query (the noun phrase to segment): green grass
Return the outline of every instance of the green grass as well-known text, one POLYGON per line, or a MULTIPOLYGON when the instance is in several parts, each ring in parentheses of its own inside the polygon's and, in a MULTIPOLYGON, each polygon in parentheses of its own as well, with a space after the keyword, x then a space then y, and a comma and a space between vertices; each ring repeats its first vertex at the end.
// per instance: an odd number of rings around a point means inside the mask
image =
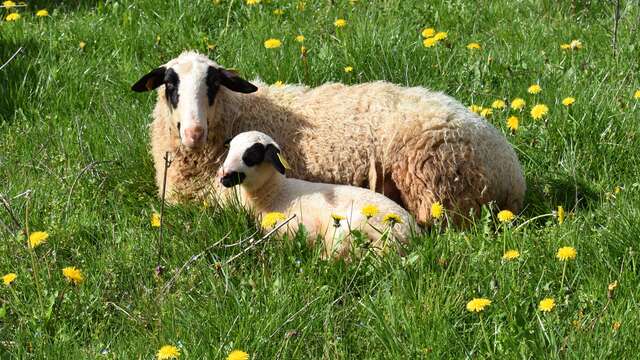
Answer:
POLYGON ((633 358, 640 343, 639 282, 640 174, 640 102, 632 97, 640 85, 639 40, 640 14, 638 1, 622 1, 617 50, 611 49, 614 5, 603 1, 410 1, 308 2, 303 12, 296 9, 297 2, 267 2, 251 7, 240 1, 78 1, 33 1, 18 10, 23 16, 17 23, 0 23, 0 63, 21 46, 25 49, 0 72, 0 188, 22 226, 49 232, 48 242, 31 252, 7 211, 0 206, 0 275, 15 271, 18 277, 10 288, 0 284, 0 358, 151 358, 164 343, 179 346, 185 359, 222 358, 236 347, 258 358, 633 358), (495 111, 489 120, 508 136, 524 166, 528 184, 526 207, 511 227, 500 225, 488 214, 464 230, 434 230, 414 240, 407 257, 364 258, 351 264, 321 261, 300 234, 292 239, 273 239, 226 266, 216 267, 246 246, 209 248, 228 233, 227 245, 253 234, 256 223, 242 209, 203 208, 198 204, 167 207, 162 276, 157 277, 158 231, 150 227, 150 213, 161 206, 155 188, 147 131, 155 95, 132 93, 128 87, 149 70, 188 49, 195 49, 250 78, 317 85, 329 81, 353 83, 382 79, 406 85, 419 85, 446 92, 468 105, 523 97, 527 102, 520 129, 512 136, 505 128, 510 111, 495 111), (428 25, 449 33, 446 41, 430 49, 423 48, 419 31, 428 25), (66 284, 60 269, 77 265, 87 278, 78 288, 66 284), (466 302, 475 297, 488 297, 494 303, 479 315, 465 311, 466 302), (575 246, 579 256, 565 266, 554 257, 558 247, 575 246), (548 120, 533 122, 527 111, 537 102, 550 106, 548 120), (554 297, 558 306, 550 314, 537 311, 537 303, 545 297, 554 297), (165 294, 161 290, 192 256, 205 253, 186 268, 165 294), (553 210, 560 204, 570 213, 563 225, 551 216, 553 210), (522 256, 512 263, 500 260, 507 248, 517 248, 522 256), (271 36, 284 40, 281 49, 266 50, 262 43, 271 36), (304 34, 308 55, 305 67, 295 35, 304 34), (560 44, 581 39, 584 49, 562 52, 560 44), (525 91, 531 83, 539 83, 544 91, 535 97, 525 91), (559 103, 568 95, 578 99, 569 110, 559 103), (51 17, 40 19, 32 16, 40 8, 48 8, 51 17), (606 286, 616 279, 620 284, 609 300, 606 286), (332 23, 342 16, 349 24, 337 32, 332 23), (483 50, 472 52, 465 47, 470 42, 480 42, 483 50), (286 10, 282 16, 272 14, 277 7, 286 10))

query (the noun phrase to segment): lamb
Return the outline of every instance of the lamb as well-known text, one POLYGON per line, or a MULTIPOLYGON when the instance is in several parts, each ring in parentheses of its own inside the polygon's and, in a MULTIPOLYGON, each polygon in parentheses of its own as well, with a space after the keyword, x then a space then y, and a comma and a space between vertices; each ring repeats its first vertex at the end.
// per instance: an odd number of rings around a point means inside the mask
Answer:
POLYGON ((372 241, 362 248, 372 249, 378 253, 383 253, 391 247, 397 247, 402 254, 402 245, 407 243, 415 225, 407 211, 383 195, 366 189, 345 185, 336 185, 304 181, 285 177, 285 168, 289 166, 281 153, 279 145, 268 135, 255 131, 239 133, 230 141, 228 154, 217 174, 223 187, 229 188, 239 185, 238 198, 242 204, 263 217, 275 212, 289 216, 295 214, 293 228, 297 229, 299 224, 303 224, 312 243, 318 237, 323 239, 323 257, 349 258, 357 250, 352 243, 351 229, 359 229, 372 241))
POLYGON ((364 187, 384 194, 406 208, 421 225, 430 225, 433 221, 430 211, 432 204, 440 202, 455 223, 462 222, 470 211, 478 212, 480 206, 493 200, 499 209, 520 210, 526 188, 524 176, 516 154, 504 136, 490 124, 450 97, 421 87, 404 87, 383 81, 378 81, 349 86, 339 83, 327 83, 315 88, 300 85, 270 86, 258 81, 251 83, 200 54, 193 52, 185 53, 143 76, 131 89, 138 92, 159 89, 151 127, 151 151, 154 159, 158 189, 162 189, 165 152, 170 152, 173 160, 167 174, 167 199, 171 202, 194 199, 204 199, 222 190, 210 178, 220 167, 224 140, 245 131, 256 130, 271 134, 292 160, 291 177, 312 181, 364 187))

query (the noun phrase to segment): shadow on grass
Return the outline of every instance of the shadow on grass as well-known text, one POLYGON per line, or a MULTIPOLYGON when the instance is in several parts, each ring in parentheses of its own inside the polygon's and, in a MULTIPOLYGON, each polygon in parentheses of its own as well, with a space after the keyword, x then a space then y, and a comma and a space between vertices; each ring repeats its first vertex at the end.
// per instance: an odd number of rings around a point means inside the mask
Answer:
POLYGON ((548 213, 552 210, 556 210, 558 206, 562 206, 567 211, 582 209, 589 209, 593 203, 598 200, 598 195, 588 184, 584 179, 575 179, 567 176, 562 178, 550 177, 532 177, 526 180, 528 188, 525 199, 525 209, 524 213, 526 217, 534 217, 543 214, 548 213))
POLYGON ((0 124, 7 122, 12 118, 16 110, 26 105, 24 101, 29 98, 28 94, 30 86, 36 82, 36 70, 32 65, 30 58, 37 51, 35 42, 30 39, 25 39, 19 42, 15 41, 9 41, 0 37, 0 66, 4 66, 0 71, 0 83, 2 87, 2 92, 0 95, 0 124), (10 62, 9 59, 16 54, 10 62), (17 54, 15 53, 22 48, 17 54))

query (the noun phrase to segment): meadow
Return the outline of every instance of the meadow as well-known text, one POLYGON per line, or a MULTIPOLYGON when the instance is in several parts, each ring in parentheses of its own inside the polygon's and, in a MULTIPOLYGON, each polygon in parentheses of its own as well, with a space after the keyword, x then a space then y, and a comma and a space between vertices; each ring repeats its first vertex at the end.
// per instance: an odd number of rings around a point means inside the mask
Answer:
MULTIPOLYGON (((538 358, 635 358, 640 344, 640 179, 640 5, 639 1, 465 0, 431 1, 400 0, 356 1, 177 0, 69 1, 27 0, 14 6, 6 1, 0 11, 0 274, 0 359, 153 359, 166 344, 183 359, 224 359, 237 348, 253 359, 538 358), (156 94, 135 94, 129 87, 144 74, 187 49, 197 50, 250 79, 258 77, 269 83, 302 83, 313 86, 333 80, 351 84, 380 79, 445 92, 481 114, 505 134, 516 150, 525 171, 528 187, 524 209, 511 220, 500 221, 487 207, 466 229, 447 228, 446 213, 437 225, 412 240, 407 256, 365 256, 351 263, 321 260, 316 249, 306 247, 304 234, 268 240, 235 257, 249 247, 248 237, 264 233, 249 213, 235 206, 222 208, 195 203, 164 207, 163 242, 151 216, 162 208, 154 181, 148 130, 156 94), (567 256, 557 256, 561 247, 576 249, 567 256), (475 298, 490 300, 491 304, 471 302, 475 298)), ((235 352, 231 359, 247 358, 235 352)))

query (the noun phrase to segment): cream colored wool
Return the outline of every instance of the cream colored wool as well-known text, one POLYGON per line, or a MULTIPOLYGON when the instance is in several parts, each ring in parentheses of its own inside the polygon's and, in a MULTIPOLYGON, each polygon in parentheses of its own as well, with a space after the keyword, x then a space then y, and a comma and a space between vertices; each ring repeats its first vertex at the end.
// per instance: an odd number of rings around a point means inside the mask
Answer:
MULTIPOLYGON (((167 178, 168 199, 175 202, 181 199, 201 199, 219 191, 211 176, 217 171, 224 153, 224 141, 243 131, 257 130, 272 136, 277 143, 281 143, 292 167, 288 176, 310 181, 352 185, 382 192, 408 209, 420 224, 431 225, 430 207, 439 200, 456 222, 473 210, 477 213, 482 204, 493 200, 499 208, 518 212, 522 205, 526 186, 521 167, 512 147, 494 127, 449 96, 420 87, 408 88, 382 81, 349 86, 338 83, 328 83, 315 88, 296 85, 270 86, 255 80, 258 91, 251 94, 235 93, 221 86, 214 103, 207 111, 208 130, 206 143, 200 151, 187 151, 182 147, 164 95, 164 86, 160 86, 151 129, 151 149, 155 163, 158 188, 162 189, 165 151, 170 151, 173 159, 167 178)), ((220 67, 202 55, 194 53, 184 53, 166 65, 172 66, 193 61, 207 61, 213 66, 220 67)))
POLYGON ((289 229, 296 231, 301 223, 309 234, 308 238, 311 244, 319 237, 323 241, 322 252, 323 257, 348 258, 359 250, 352 242, 351 230, 357 229, 367 235, 370 241, 364 248, 371 249, 380 255, 394 248, 402 253, 401 244, 407 244, 415 224, 409 213, 400 206, 383 195, 366 189, 345 185, 335 185, 288 178, 278 172, 271 163, 266 160, 257 166, 247 167, 241 159, 244 151, 256 142, 265 145, 272 144, 280 148, 271 138, 260 132, 252 131, 239 134, 231 141, 228 155, 223 164, 223 170, 218 173, 242 172, 247 177, 237 188, 239 192, 226 192, 228 196, 238 195, 240 202, 261 216, 265 216, 268 212, 281 212, 288 217, 295 214, 295 218, 278 232, 283 233, 289 229), (373 204, 379 209, 378 214, 368 219, 361 213, 361 209, 367 204, 373 204), (383 222, 384 216, 390 213, 398 215, 402 221, 392 226, 383 222), (336 228, 332 213, 345 217, 336 228))

